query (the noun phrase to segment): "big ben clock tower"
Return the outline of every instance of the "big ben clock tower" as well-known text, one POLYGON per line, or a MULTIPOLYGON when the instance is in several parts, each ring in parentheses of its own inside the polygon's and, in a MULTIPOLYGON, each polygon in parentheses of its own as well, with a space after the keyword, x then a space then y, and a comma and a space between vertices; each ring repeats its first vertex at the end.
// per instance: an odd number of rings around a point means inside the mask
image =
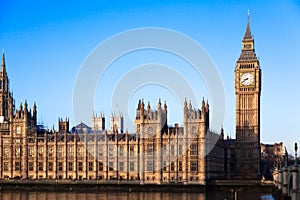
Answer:
POLYGON ((260 174, 260 105, 261 83, 261 71, 259 61, 255 53, 254 42, 250 29, 250 17, 248 12, 248 21, 246 31, 242 41, 242 51, 237 61, 235 69, 235 83, 236 105, 236 144, 235 149, 236 165, 235 169, 237 177, 244 179, 257 179, 260 174))

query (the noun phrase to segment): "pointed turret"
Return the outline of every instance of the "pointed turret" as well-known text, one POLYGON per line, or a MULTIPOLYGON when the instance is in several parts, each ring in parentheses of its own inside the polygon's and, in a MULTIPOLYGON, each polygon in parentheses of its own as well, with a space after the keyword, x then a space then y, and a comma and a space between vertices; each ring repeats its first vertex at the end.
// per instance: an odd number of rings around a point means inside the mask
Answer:
POLYGON ((167 105, 165 100, 164 105, 164 111, 167 111, 167 105))
POLYGON ((205 101, 203 96, 202 105, 202 110, 201 108, 202 112, 204 112, 205 106, 205 101))
POLYGON ((28 106, 27 101, 25 98, 24 107, 24 116, 26 120, 27 118, 28 110, 28 106))
POLYGON ((209 104, 207 99, 206 106, 206 112, 210 111, 209 110, 209 104))
POLYGON ((6 74, 6 69, 5 58, 5 54, 3 49, 2 56, 2 69, 3 75, 6 74))
POLYGON ((7 77, 6 67, 5 60, 5 54, 3 49, 2 58, 2 64, 1 73, 2 71, 1 75, 2 73, 0 84, 0 89, 4 89, 2 90, 7 92, 8 90, 7 86, 8 82, 7 77))
POLYGON ((192 104, 190 99, 189 102, 189 110, 192 110, 192 104))
POLYGON ((161 107, 161 99, 159 97, 158 108, 159 110, 161 107))
POLYGON ((28 106, 27 99, 25 99, 24 106, 24 110, 27 110, 28 106))
POLYGON ((142 98, 142 101, 141 106, 142 110, 144 110, 144 100, 142 98))
POLYGON ((184 122, 187 117, 188 109, 187 104, 187 100, 185 97, 184 102, 184 106, 183 110, 184 114, 184 122))
POLYGON ((33 109, 33 119, 35 124, 36 124, 37 116, 37 109, 36 102, 34 102, 33 109))
POLYGON ((141 107, 141 100, 139 98, 138 105, 138 109, 137 107, 138 111, 141 107))
POLYGON ((34 102, 33 111, 34 114, 37 110, 36 102, 34 102))

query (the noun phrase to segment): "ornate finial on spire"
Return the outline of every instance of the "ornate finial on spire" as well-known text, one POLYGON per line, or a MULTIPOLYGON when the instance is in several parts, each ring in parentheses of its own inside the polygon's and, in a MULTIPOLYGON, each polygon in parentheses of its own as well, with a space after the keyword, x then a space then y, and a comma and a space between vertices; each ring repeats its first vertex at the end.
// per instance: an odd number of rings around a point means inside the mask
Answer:
POLYGON ((164 105, 164 109, 166 112, 167 108, 167 105, 165 100, 164 105))
POLYGON ((250 10, 248 8, 248 24, 250 21, 250 10))

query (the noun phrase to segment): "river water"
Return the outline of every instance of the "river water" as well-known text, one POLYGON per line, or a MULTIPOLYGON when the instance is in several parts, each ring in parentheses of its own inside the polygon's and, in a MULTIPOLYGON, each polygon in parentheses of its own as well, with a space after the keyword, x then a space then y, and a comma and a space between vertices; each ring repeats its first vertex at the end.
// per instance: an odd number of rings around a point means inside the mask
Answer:
POLYGON ((0 199, 3 200, 95 200, 99 199, 108 200, 187 200, 191 199, 206 200, 246 200, 267 199, 269 200, 273 199, 271 195, 267 194, 251 192, 245 192, 241 193, 235 192, 226 192, 222 191, 218 192, 194 193, 176 193, 154 192, 128 192, 126 193, 122 192, 118 193, 118 192, 93 193, 71 192, 37 192, 15 191, 8 191, 10 192, 0 191, 0 199))

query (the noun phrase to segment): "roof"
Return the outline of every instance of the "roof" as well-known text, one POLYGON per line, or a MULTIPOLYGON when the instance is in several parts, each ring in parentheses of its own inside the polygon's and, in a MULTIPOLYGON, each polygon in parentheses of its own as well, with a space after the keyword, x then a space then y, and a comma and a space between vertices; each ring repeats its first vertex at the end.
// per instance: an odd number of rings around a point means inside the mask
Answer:
POLYGON ((245 34, 243 38, 243 40, 253 40, 253 39, 250 28, 250 21, 248 17, 248 21, 246 30, 245 34))
POLYGON ((239 59, 237 60, 242 61, 247 61, 258 60, 258 59, 255 52, 252 50, 243 50, 241 54, 240 55, 239 59))
POLYGON ((81 123, 75 126, 75 127, 77 130, 80 129, 90 129, 92 128, 88 126, 82 122, 81 123))

